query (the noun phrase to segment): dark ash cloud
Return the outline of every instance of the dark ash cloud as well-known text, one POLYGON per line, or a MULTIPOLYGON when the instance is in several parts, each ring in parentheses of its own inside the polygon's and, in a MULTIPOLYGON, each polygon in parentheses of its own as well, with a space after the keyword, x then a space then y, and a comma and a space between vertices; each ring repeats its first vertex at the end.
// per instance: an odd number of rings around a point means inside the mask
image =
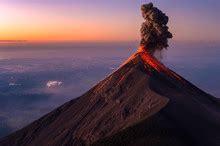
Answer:
POLYGON ((168 47, 168 39, 171 38, 172 38, 172 34, 168 31, 168 27, 167 24, 169 19, 167 15, 160 10, 158 8, 154 7, 152 3, 148 3, 150 4, 145 4, 141 6, 142 15, 145 20, 146 21, 142 23, 141 32, 141 40, 140 44, 142 47, 143 45, 145 49, 151 53, 154 54, 155 50, 161 50, 168 47))

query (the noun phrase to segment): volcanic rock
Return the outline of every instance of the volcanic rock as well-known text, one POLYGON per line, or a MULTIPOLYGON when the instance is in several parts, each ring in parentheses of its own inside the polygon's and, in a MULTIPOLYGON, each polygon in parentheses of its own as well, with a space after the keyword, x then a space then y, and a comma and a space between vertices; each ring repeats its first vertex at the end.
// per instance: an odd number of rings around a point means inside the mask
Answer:
POLYGON ((125 145, 131 146, 152 145, 158 146, 171 145, 179 146, 200 145, 206 146, 207 145, 217 146, 220 142, 220 105, 218 99, 202 91, 181 77, 161 64, 153 57, 143 50, 138 52, 130 57, 120 68, 107 77, 86 93, 80 97, 72 100, 20 130, 0 140, 0 146, 72 146, 95 145, 110 145, 114 146, 125 145))

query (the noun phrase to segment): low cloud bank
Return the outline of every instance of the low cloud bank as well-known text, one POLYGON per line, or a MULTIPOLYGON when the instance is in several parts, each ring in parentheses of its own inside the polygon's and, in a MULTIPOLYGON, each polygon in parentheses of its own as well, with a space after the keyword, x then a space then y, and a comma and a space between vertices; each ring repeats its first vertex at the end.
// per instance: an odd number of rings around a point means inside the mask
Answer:
POLYGON ((60 81, 48 81, 46 85, 49 89, 50 88, 56 87, 62 85, 62 82, 60 81))

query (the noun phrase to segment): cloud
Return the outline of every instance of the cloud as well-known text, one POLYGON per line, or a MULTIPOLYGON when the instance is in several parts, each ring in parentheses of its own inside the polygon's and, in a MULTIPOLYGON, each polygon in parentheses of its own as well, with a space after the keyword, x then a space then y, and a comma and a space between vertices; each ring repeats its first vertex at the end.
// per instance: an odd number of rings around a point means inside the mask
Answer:
POLYGON ((61 85, 63 83, 60 81, 48 81, 46 85, 49 89, 50 88, 56 87, 61 85))
POLYGON ((21 84, 13 83, 9 83, 9 86, 21 86, 21 84))

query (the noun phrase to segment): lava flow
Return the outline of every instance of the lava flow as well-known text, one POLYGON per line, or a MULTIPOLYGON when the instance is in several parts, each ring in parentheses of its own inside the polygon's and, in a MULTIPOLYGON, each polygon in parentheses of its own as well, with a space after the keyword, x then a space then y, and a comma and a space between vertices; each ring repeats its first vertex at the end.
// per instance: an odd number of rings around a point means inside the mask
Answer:
POLYGON ((147 49, 143 46, 141 46, 139 47, 137 52, 140 54, 141 58, 144 62, 146 64, 150 65, 154 69, 159 72, 167 75, 171 77, 172 78, 178 79, 178 80, 182 81, 181 77, 180 77, 175 73, 171 71, 171 70, 166 67, 160 62, 152 55, 147 51, 145 51, 149 49, 147 49))

